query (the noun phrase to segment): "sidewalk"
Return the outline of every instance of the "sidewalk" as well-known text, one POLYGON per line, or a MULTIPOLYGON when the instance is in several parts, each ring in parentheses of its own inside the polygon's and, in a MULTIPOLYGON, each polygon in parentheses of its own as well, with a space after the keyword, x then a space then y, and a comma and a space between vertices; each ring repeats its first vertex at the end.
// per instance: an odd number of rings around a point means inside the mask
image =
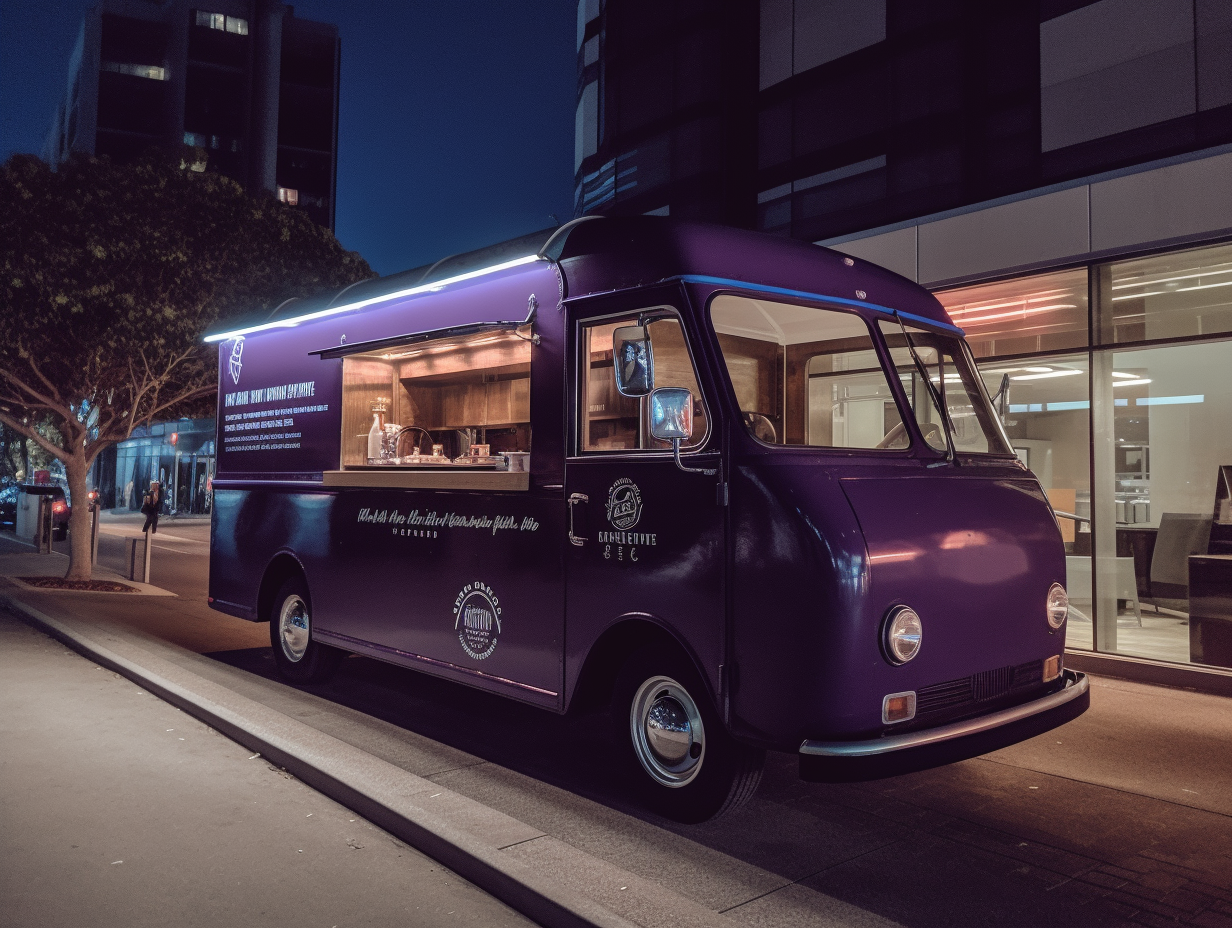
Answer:
POLYGON ((0 904, 5 925, 122 928, 207 925, 332 926, 454 925, 531 926, 530 921, 433 861, 183 712, 0 611, 0 904))
MULTIPOLYGON (((39 554, 33 546, 17 540, 11 532, 0 532, 0 577, 10 578, 28 593, 32 588, 16 579, 22 577, 63 577, 68 569, 69 559, 67 555, 57 551, 47 554, 39 554)), ((93 579, 115 581, 136 589, 137 593, 110 593, 58 591, 58 595, 113 596, 176 596, 171 592, 153 585, 129 579, 124 575, 101 564, 96 564, 92 572, 93 579)))

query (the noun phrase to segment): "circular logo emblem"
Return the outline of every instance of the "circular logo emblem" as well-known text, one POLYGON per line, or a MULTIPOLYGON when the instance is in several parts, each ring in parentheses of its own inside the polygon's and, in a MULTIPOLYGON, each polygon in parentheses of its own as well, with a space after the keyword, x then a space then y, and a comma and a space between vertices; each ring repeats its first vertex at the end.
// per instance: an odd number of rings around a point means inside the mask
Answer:
POLYGON ((494 652, 501 629, 499 600, 489 586, 479 581, 466 585, 458 595, 454 603, 455 629, 464 652, 474 660, 484 660, 494 652))
POLYGON ((609 521, 617 530, 627 530, 633 528, 639 521, 642 509, 642 503, 638 487, 628 478, 620 478, 611 486, 605 512, 609 521))

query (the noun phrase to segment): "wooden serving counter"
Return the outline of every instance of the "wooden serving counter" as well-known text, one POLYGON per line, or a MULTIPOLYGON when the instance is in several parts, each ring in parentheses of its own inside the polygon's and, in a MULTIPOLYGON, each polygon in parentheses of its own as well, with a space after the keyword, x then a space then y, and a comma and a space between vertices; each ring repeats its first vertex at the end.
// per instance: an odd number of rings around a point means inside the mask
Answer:
POLYGON ((530 472, 515 472, 459 467, 455 469, 412 469, 389 466, 326 471, 322 474, 323 484, 328 487, 511 491, 525 491, 529 489, 530 472))

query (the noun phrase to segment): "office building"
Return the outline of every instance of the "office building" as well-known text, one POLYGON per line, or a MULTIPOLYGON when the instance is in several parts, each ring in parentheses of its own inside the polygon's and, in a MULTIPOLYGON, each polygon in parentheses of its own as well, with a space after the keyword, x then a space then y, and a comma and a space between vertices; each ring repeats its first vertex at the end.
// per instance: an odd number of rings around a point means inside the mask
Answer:
POLYGON ((236 179, 249 190, 267 190, 332 229, 334 224, 340 44, 336 26, 297 18, 292 7, 273 0, 211 0, 204 9, 183 0, 100 0, 88 10, 69 63, 66 98, 56 111, 43 156, 54 164, 74 150, 125 161, 153 146, 173 147, 186 144, 206 149, 209 167, 236 179))
POLYGON ((578 87, 575 147, 576 213, 656 213, 713 220, 818 242, 886 266, 932 289, 967 333, 992 392, 1008 377, 1006 428, 1019 455, 1038 475, 1060 517, 1072 600, 1069 644, 1108 664, 1127 659, 1232 667, 1232 652, 1212 629, 1231 628, 1232 575, 1203 553, 1232 552, 1226 465, 1232 465, 1232 325, 1232 5, 1224 0, 935 0, 765 0, 752 4, 580 0, 578 8, 578 87))

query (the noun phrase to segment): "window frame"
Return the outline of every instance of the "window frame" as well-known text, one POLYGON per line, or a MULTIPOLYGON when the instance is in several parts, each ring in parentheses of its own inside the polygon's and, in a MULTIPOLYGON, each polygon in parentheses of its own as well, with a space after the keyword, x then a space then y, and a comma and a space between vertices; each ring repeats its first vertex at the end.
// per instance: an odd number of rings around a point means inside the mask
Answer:
MULTIPOLYGON (((899 378, 888 373, 896 370, 880 332, 873 319, 858 310, 836 304, 823 298, 813 300, 755 289, 739 290, 726 287, 712 292, 706 298, 704 313, 705 325, 717 359, 718 376, 722 378, 721 386, 738 418, 743 419, 742 413, 713 321, 713 302, 718 297, 729 296, 783 303, 788 305, 846 314, 860 319, 868 331, 877 357, 902 421, 906 424, 911 440, 905 448, 863 448, 802 444, 771 444, 760 439, 741 422, 743 434, 760 448, 784 452, 815 452, 846 455, 874 454, 879 457, 894 456, 901 458, 917 457, 918 448, 925 448, 930 457, 936 453, 923 439, 914 420, 914 412, 904 393, 899 378), (911 410, 910 415, 904 415, 904 409, 911 410)), ((784 416, 787 407, 784 393, 784 416)), ((878 314, 886 315, 893 320, 893 314, 878 314)))
MULTIPOLYGON (((1009 451, 974 451, 960 449, 954 444, 954 458, 962 457, 967 460, 1001 459, 1008 460, 1017 457, 1003 423, 998 416, 970 345, 964 336, 942 330, 916 319, 902 323, 909 328, 915 328, 939 336, 957 339, 962 356, 974 375, 974 383, 989 415, 996 436, 1009 451)), ((885 334, 877 325, 876 329, 883 342, 890 369, 894 372, 894 379, 898 381, 922 446, 943 459, 947 454, 947 448, 938 449, 927 442, 916 418, 915 409, 898 374, 898 366, 894 359, 888 344, 884 342, 885 334)), ((898 325, 899 317, 891 316, 890 320, 879 320, 891 325, 898 325)), ((948 403, 944 415, 953 423, 948 403)), ((929 397, 930 405, 934 401, 929 397)), ((942 389, 941 396, 946 396, 942 389)))
MULTIPOLYGON (((642 313, 660 311, 663 318, 673 318, 678 322, 698 389, 698 397, 706 412, 706 431, 698 443, 680 448, 681 457, 716 452, 711 444, 718 431, 715 427, 715 405, 707 399, 708 392, 686 320, 686 316, 678 303, 667 299, 656 302, 653 292, 646 294, 652 298, 635 308, 574 318, 572 371, 568 374, 573 378, 570 391, 573 401, 567 457, 577 460, 592 460, 605 457, 661 459, 671 460, 672 448, 584 449, 584 442, 589 399, 586 394, 587 382, 583 374, 583 364, 590 365, 585 343, 585 329, 631 318, 635 321, 642 313)), ((646 398, 639 398, 639 404, 646 398)))

